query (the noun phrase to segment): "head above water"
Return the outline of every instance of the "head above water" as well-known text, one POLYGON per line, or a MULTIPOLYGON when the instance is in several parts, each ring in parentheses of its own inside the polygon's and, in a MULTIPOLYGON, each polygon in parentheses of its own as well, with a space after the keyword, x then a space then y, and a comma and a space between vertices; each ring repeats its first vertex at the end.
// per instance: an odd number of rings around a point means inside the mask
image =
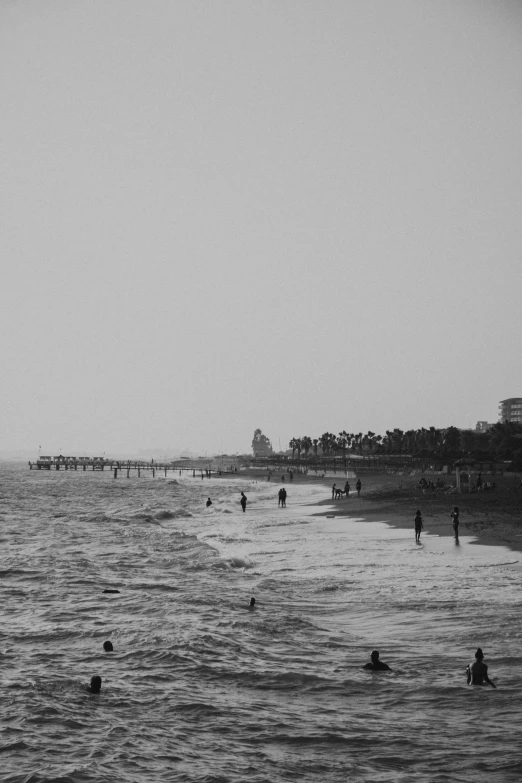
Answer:
POLYGON ((90 689, 92 693, 99 693, 101 689, 102 680, 101 677, 96 675, 92 677, 90 684, 90 689))
POLYGON ((475 655, 476 660, 482 660, 484 656, 481 648, 477 648, 475 655))
POLYGON ((379 651, 375 650, 373 650, 370 655, 372 662, 376 663, 379 659, 379 651))
POLYGON ((107 641, 104 642, 103 647, 106 653, 107 652, 112 652, 113 650, 113 646, 111 642, 107 640, 107 641))
POLYGON ((254 597, 253 596, 250 600, 250 607, 256 606, 255 605, 256 602, 254 597))

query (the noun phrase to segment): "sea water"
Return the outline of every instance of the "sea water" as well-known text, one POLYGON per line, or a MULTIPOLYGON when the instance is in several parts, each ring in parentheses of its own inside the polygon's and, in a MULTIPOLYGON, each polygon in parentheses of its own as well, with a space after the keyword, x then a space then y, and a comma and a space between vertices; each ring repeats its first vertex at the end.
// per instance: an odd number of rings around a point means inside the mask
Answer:
POLYGON ((154 783, 162 781, 250 782, 313 781, 518 782, 522 777, 520 726, 522 606, 520 556, 504 547, 481 547, 462 536, 458 547, 452 539, 423 534, 421 546, 415 545, 413 529, 396 529, 383 522, 316 516, 316 503, 328 495, 327 487, 289 484, 287 508, 277 508, 277 484, 238 478, 203 480, 169 473, 168 478, 148 475, 114 478, 110 472, 30 472, 25 465, 0 465, 0 660, 2 668, 0 779, 3 783, 154 783), (497 689, 466 686, 465 668, 481 645, 497 689), (374 647, 393 670, 387 674, 362 669, 374 647), (95 673, 103 678, 101 694, 93 696, 86 687, 95 673), (238 503, 241 489, 249 497, 245 514, 238 503), (111 640, 115 652, 104 653, 103 641, 111 640))

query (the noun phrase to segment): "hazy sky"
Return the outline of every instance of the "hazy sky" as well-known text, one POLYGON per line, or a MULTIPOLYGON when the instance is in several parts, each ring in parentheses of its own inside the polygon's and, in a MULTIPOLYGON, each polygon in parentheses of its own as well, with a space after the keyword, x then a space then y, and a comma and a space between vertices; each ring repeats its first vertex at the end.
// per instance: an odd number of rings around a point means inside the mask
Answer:
POLYGON ((0 449, 124 452, 154 446, 245 452, 258 426, 279 446, 294 436, 426 426, 474 426, 477 419, 496 420, 498 400, 521 395, 522 97, 522 5, 518 2, 468 0, 276 0, 185 0, 0 0, 1 332, 0 449))

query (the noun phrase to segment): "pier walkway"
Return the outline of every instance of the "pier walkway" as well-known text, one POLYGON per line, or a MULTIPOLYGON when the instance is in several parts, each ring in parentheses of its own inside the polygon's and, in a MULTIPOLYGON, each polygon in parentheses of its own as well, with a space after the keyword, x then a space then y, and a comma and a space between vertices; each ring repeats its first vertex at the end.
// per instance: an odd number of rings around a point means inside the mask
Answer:
POLYGON ((137 471, 137 475, 141 476, 141 471, 151 471, 154 478, 156 471, 163 472, 166 477, 168 472, 185 472, 192 472, 193 476, 210 477, 218 472, 209 460, 175 460, 167 462, 159 462, 154 459, 150 461, 117 459, 107 459, 100 457, 89 458, 85 457, 66 457, 61 455, 56 457, 39 457, 36 461, 28 463, 31 470, 59 470, 74 471, 83 470, 102 471, 106 470, 113 471, 116 478, 119 471, 126 471, 128 478, 131 470, 137 471))

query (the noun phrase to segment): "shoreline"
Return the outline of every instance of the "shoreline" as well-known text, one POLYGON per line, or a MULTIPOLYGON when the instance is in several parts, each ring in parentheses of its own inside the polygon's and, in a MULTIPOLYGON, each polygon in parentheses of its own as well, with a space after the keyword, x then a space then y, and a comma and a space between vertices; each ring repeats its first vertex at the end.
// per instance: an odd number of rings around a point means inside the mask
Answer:
MULTIPOLYGON (((488 491, 457 494, 447 494, 442 490, 423 490, 419 485, 420 475, 376 474, 361 475, 362 488, 361 496, 357 497, 354 479, 349 479, 352 490, 348 499, 331 500, 332 482, 344 487, 345 477, 340 474, 337 479, 294 474, 294 480, 285 482, 287 490, 294 484, 324 485, 325 498, 313 505, 326 507, 324 512, 314 513, 315 518, 333 515, 340 518, 358 518, 368 521, 379 521, 401 529, 409 529, 414 536, 414 519, 417 508, 421 510, 423 521, 423 532, 454 537, 450 514, 454 506, 458 506, 460 511, 460 535, 474 537, 474 544, 505 546, 516 552, 522 552, 522 491, 517 491, 520 481, 519 474, 500 475, 493 477, 497 488, 488 491)), ((253 479, 268 484, 265 476, 253 471, 243 471, 235 477, 253 479)), ((270 482, 275 489, 283 485, 275 479, 270 482)))
POLYGON ((354 490, 349 499, 336 500, 326 499, 318 503, 329 509, 314 515, 318 517, 330 516, 360 518, 366 521, 380 521, 396 528, 411 530, 414 536, 414 519, 416 510, 420 509, 423 520, 423 533, 454 537, 454 533, 450 514, 454 506, 458 505, 460 512, 460 536, 474 536, 473 544, 507 547, 516 552, 522 552, 522 492, 516 492, 520 479, 516 476, 496 476, 497 489, 478 493, 446 494, 442 491, 426 490, 425 494, 418 485, 419 476, 374 475, 361 477, 363 486, 360 498, 354 490))

